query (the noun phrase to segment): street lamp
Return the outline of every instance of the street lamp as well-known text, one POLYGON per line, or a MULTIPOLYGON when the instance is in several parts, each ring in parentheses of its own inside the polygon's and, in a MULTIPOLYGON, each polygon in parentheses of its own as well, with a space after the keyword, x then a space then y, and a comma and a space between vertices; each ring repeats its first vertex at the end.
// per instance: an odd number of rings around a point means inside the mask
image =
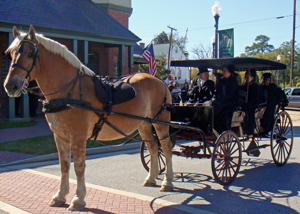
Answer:
POLYGON ((211 38, 212 48, 212 57, 213 59, 215 55, 214 51, 215 47, 215 36, 214 34, 211 38))
POLYGON ((216 1, 212 8, 212 13, 215 19, 215 43, 214 47, 215 45, 214 55, 215 53, 214 58, 219 58, 217 57, 218 55, 217 51, 218 49, 218 21, 221 14, 222 8, 219 3, 220 2, 216 1))
MULTIPOLYGON (((279 87, 279 68, 277 71, 277 84, 279 87)), ((278 54, 277 59, 278 62, 280 62, 281 58, 280 54, 278 54)))

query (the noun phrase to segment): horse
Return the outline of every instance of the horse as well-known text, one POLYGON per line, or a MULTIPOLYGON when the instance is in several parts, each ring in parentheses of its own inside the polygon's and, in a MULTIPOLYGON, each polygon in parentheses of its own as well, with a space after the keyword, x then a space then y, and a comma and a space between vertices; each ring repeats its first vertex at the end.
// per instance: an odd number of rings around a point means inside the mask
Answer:
MULTIPOLYGON (((19 97, 26 88, 29 82, 35 79, 46 101, 58 99, 63 99, 67 97, 73 100, 83 100, 89 103, 95 109, 103 109, 104 105, 97 97, 93 80, 95 73, 81 63, 77 57, 63 45, 51 39, 37 33, 31 24, 28 34, 18 31, 15 26, 12 31, 14 39, 6 51, 12 62, 4 84, 5 92, 11 97, 19 97)), ((59 157, 61 176, 59 189, 49 202, 50 206, 58 207, 66 204, 66 196, 69 192, 69 174, 72 149, 75 170, 77 178, 77 186, 76 193, 68 207, 69 211, 78 211, 84 209, 86 204, 84 200, 86 194, 85 177, 84 179, 85 167, 86 141, 92 134, 94 126, 98 119, 95 112, 79 108, 66 108, 60 111, 45 114, 48 124, 53 133, 59 157)), ((143 186, 156 186, 156 179, 159 173, 158 164, 158 149, 157 136, 165 157, 166 171, 160 191, 172 191, 174 187, 172 183, 173 178, 172 159, 172 143, 169 136, 169 125, 160 123, 152 123, 148 121, 111 114, 106 120, 116 128, 116 130, 104 123, 96 140, 112 140, 124 137, 117 129, 128 135, 138 130, 141 137, 145 141, 150 154, 150 169, 143 186), (154 136, 154 129, 157 135, 154 136)), ((170 122, 170 111, 161 107, 163 103, 171 104, 172 100, 170 92, 162 81, 146 73, 137 73, 123 79, 135 88, 136 95, 133 99, 113 106, 111 111, 146 118, 154 118, 160 112, 159 121, 170 122)))

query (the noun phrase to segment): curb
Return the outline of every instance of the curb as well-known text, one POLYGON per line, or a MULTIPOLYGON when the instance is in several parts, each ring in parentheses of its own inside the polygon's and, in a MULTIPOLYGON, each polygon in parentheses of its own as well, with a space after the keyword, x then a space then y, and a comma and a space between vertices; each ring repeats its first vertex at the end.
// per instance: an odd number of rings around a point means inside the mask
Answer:
MULTIPOLYGON (((136 149, 140 148, 141 142, 133 142, 135 143, 131 143, 121 146, 114 146, 116 147, 110 146, 106 146, 91 148, 86 149, 86 156, 88 155, 92 155, 106 153, 129 150, 136 149)), ((15 165, 20 164, 24 164, 38 162, 54 160, 58 160, 58 153, 53 153, 51 154, 38 156, 36 157, 25 159, 12 162, 3 164, 0 165, 0 167, 5 166, 15 165)))

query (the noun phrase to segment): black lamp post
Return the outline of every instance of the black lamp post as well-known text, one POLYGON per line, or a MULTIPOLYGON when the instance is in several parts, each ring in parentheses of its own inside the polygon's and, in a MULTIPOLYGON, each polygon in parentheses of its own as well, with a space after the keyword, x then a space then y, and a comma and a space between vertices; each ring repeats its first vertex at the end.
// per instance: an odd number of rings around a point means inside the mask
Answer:
POLYGON ((215 19, 215 35, 214 52, 214 58, 218 58, 218 22, 222 9, 222 8, 219 3, 220 2, 216 1, 212 8, 212 13, 215 19))

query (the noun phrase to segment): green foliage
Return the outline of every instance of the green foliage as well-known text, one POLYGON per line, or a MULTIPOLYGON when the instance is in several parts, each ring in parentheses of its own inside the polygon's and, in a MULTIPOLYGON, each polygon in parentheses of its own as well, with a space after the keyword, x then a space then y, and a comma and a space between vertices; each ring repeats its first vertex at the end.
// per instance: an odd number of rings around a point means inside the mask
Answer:
MULTIPOLYGON (((166 59, 164 58, 163 58, 158 62, 156 62, 157 72, 157 78, 162 79, 160 80, 165 80, 169 75, 171 71, 171 70, 166 69, 165 67, 167 63, 166 59)), ((139 65, 139 71, 141 72, 148 73, 149 69, 149 65, 147 64, 143 64, 139 65)))
MULTIPOLYGON (((277 71, 265 71, 267 72, 271 72, 273 77, 273 82, 277 84, 279 79, 279 85, 280 87, 289 86, 290 84, 291 61, 291 59, 292 41, 288 42, 288 41, 282 43, 279 48, 274 49, 265 51, 264 52, 260 51, 253 55, 249 55, 249 52, 244 54, 241 54, 241 56, 251 56, 259 58, 269 59, 270 60, 277 61, 277 56, 280 55, 281 57, 280 63, 286 64, 287 68, 285 72, 281 70, 277 71)), ((299 44, 295 43, 294 59, 293 80, 293 86, 300 85, 300 51, 299 44)), ((261 77, 263 72, 257 72, 258 76, 261 77)), ((264 41, 269 41, 265 39, 264 39, 264 41)), ((246 50, 248 46, 247 45, 246 50)))
MULTIPOLYGON (((37 137, 4 142, 0 144, 0 151, 8 151, 13 152, 30 154, 39 155, 43 155, 47 154, 56 153, 57 151, 56 146, 53 135, 49 135, 47 136, 37 137)), ((100 143, 96 141, 90 140, 87 141, 87 145, 86 146, 87 148, 100 147, 106 145, 115 145, 120 144, 126 141, 127 137, 122 139, 110 141, 101 141, 100 143)), ((132 137, 137 133, 139 132, 137 131, 136 131, 130 135, 132 137)), ((137 140, 141 140, 141 139, 138 134, 136 138, 137 140)))
POLYGON ((162 44, 171 42, 169 41, 169 37, 163 30, 160 34, 153 39, 154 44, 162 44))
POLYGON ((24 121, 18 122, 11 122, 3 121, 5 122, 0 122, 0 129, 16 128, 23 127, 35 126, 38 123, 35 121, 30 121, 22 122, 24 121))
POLYGON ((248 57, 249 56, 253 56, 257 54, 262 53, 262 54, 272 52, 270 51, 274 50, 274 46, 273 45, 269 45, 268 42, 270 39, 270 38, 264 35, 260 35, 255 38, 255 42, 251 45, 253 46, 247 46, 245 47, 245 51, 248 57))

